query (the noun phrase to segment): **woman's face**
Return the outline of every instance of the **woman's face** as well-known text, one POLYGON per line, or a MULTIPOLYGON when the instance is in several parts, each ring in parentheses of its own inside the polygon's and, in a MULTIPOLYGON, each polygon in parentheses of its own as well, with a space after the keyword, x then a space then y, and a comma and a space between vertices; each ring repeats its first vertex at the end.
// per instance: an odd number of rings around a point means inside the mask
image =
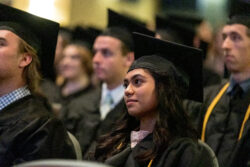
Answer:
POLYGON ((158 103, 156 96, 155 87, 155 81, 154 79, 148 71, 143 69, 135 69, 129 72, 128 72, 124 80, 124 85, 125 89, 124 98, 128 111, 129 114, 140 119, 144 117, 154 117, 156 113, 156 110, 158 103))
POLYGON ((60 71, 61 75, 67 79, 75 79, 81 76, 81 75, 85 75, 85 72, 83 67, 82 66, 82 56, 78 48, 73 45, 69 45, 64 49, 63 53, 63 57, 60 63, 60 71))

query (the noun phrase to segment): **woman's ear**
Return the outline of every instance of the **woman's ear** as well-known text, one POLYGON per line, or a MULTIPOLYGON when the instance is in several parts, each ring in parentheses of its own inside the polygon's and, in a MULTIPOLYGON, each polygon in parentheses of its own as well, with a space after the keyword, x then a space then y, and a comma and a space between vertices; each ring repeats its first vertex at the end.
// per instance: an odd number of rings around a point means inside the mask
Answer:
POLYGON ((19 63, 19 67, 22 68, 23 68, 29 65, 32 61, 32 56, 30 54, 26 53, 22 53, 20 56, 19 63))

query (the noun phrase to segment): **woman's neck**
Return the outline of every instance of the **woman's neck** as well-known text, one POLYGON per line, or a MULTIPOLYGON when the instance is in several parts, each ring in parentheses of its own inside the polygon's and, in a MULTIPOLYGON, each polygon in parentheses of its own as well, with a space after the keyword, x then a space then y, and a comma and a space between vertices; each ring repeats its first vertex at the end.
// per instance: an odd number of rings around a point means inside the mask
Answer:
POLYGON ((155 125, 156 121, 156 117, 148 117, 140 119, 140 130, 144 130, 146 131, 153 132, 155 125))
POLYGON ((62 90, 62 94, 65 96, 67 96, 80 90, 85 88, 89 85, 90 81, 90 79, 86 76, 81 76, 80 78, 73 80, 67 80, 65 85, 63 86, 62 90))

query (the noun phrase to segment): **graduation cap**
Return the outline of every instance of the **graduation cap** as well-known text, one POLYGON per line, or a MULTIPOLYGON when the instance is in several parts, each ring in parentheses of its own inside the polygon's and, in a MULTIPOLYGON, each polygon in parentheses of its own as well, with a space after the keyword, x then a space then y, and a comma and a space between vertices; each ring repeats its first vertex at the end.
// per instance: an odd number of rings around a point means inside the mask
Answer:
POLYGON ((230 5, 229 18, 227 24, 242 24, 250 28, 250 1, 244 0, 233 0, 230 5))
POLYGON ((178 11, 174 12, 169 12, 167 13, 167 17, 172 20, 176 20, 174 21, 179 22, 186 24, 190 26, 194 29, 202 23, 203 19, 203 18, 197 15, 196 15, 189 13, 182 13, 178 11))
POLYGON ((202 102, 203 100, 202 72, 202 54, 201 50, 179 44, 167 41, 165 41, 145 35, 138 33, 133 33, 133 35, 135 46, 135 60, 131 67, 130 67, 129 71, 138 68, 148 68, 155 69, 158 71, 166 72, 170 72, 169 70, 174 68, 170 66, 174 66, 178 72, 174 72, 175 77, 183 84, 184 88, 187 83, 187 91, 186 98, 202 102), (150 54, 152 56, 146 56, 150 54))
MULTIPOLYGON (((197 32, 196 31, 197 26, 202 22, 201 20, 197 18, 198 21, 197 22, 195 18, 190 18, 186 17, 185 19, 175 19, 175 17, 165 17, 165 18, 158 16, 156 16, 156 27, 159 28, 164 28, 165 26, 166 31, 168 31, 173 34, 173 38, 175 38, 176 39, 172 41, 179 43, 190 46, 194 46, 193 42, 197 32), (193 20, 194 23, 190 24, 186 21, 184 20, 190 20, 188 19, 193 20), (198 24, 194 26, 193 24, 197 24, 196 23, 198 24)), ((203 59, 206 59, 207 50, 209 45, 210 44, 202 39, 200 39, 200 44, 199 49, 202 49, 204 54, 203 55, 203 59)))
POLYGON ((145 27, 138 23, 132 19, 122 15, 110 9, 108 9, 108 27, 121 27, 126 29, 130 32, 137 32, 151 36, 155 36, 155 34, 154 32, 149 30, 145 27))
POLYGON ((86 44, 89 49, 91 49, 95 39, 100 33, 101 31, 96 30, 98 29, 90 28, 85 28, 80 26, 76 26, 73 31, 72 37, 73 41, 80 41, 86 44))
POLYGON ((178 22, 171 19, 167 17, 164 18, 159 16, 156 16, 156 28, 157 30, 161 29, 165 29, 168 32, 173 35, 174 40, 172 41, 184 44, 189 46, 193 46, 193 41, 195 34, 195 30, 190 26, 184 23, 178 22))
POLYGON ((95 36, 96 37, 103 31, 99 29, 94 27, 87 27, 88 32, 89 32, 95 36))
POLYGON ((58 33, 59 28, 59 24, 55 22, 48 20, 14 8, 1 4, 0 5, 0 30, 8 30, 14 33, 34 48, 37 52, 40 60, 41 66, 41 72, 43 76, 49 78, 54 79, 53 65, 58 33))

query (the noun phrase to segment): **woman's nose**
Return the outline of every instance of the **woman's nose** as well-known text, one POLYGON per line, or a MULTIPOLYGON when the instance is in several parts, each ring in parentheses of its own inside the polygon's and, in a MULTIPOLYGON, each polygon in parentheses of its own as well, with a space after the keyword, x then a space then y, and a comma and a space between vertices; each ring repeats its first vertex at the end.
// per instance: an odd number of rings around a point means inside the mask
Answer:
POLYGON ((126 88, 125 91, 125 96, 129 96, 133 94, 134 92, 133 88, 130 83, 126 88))

